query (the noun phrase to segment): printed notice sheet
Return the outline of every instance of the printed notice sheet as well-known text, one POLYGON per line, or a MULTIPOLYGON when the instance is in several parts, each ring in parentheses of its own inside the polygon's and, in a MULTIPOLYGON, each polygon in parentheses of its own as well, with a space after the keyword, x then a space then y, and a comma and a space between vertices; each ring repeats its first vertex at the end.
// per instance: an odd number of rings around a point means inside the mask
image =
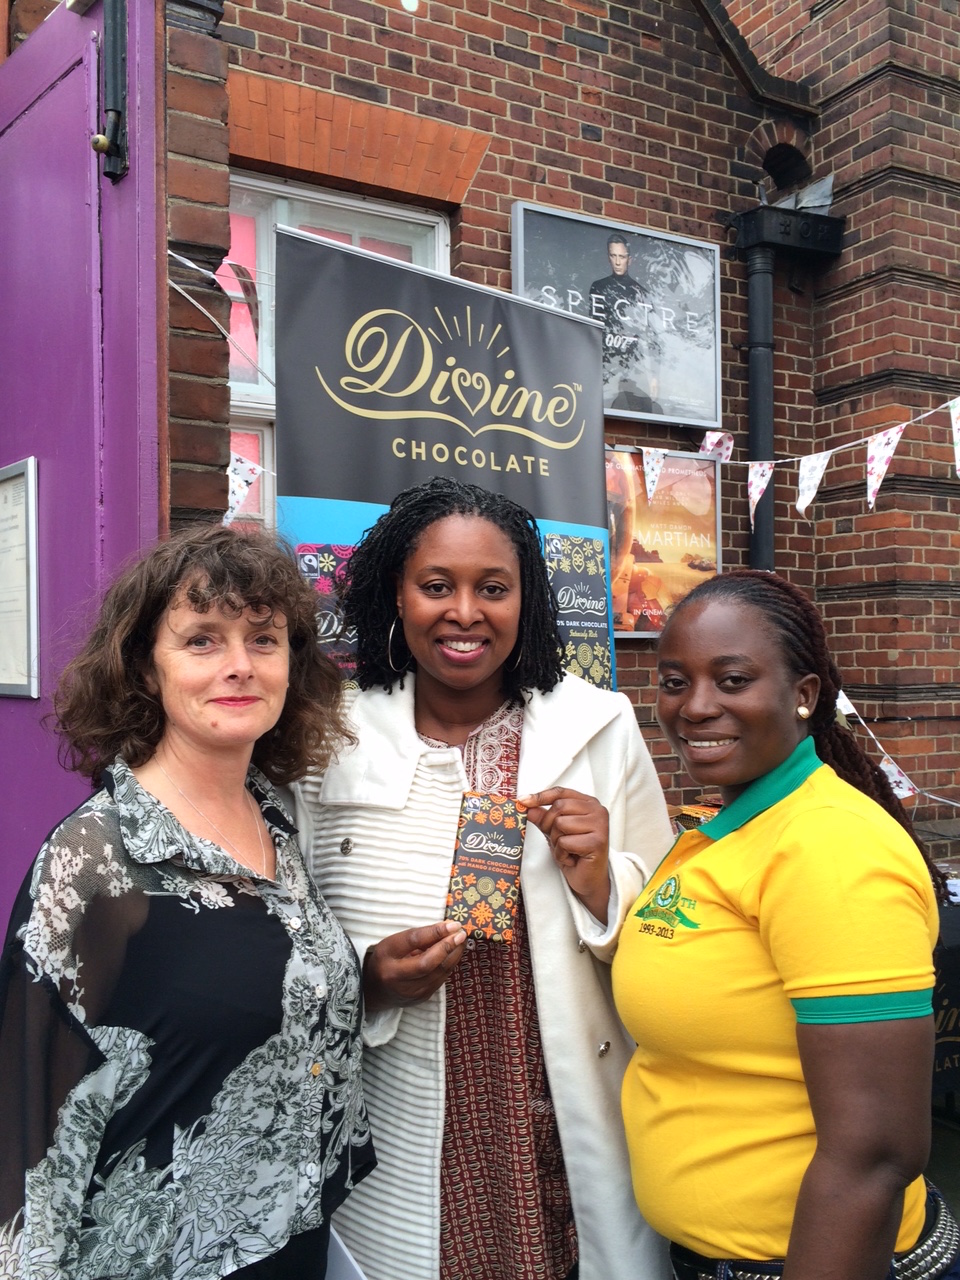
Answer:
POLYGON ((15 467, 0 469, 0 692, 35 695, 35 667, 33 650, 35 645, 35 598, 31 580, 33 537, 28 505, 28 474, 21 463, 15 467))

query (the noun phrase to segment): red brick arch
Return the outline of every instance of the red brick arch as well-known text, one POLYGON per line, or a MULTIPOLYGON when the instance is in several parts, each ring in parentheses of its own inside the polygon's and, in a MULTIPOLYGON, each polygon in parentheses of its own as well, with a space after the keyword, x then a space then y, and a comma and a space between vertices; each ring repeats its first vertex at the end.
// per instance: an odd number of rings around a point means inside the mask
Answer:
POLYGON ((490 136, 469 128, 447 124, 437 120, 232 68, 228 75, 230 154, 238 164, 248 161, 293 173, 298 171, 310 180, 325 177, 448 204, 461 204, 487 151, 490 136))
POLYGON ((757 165, 758 177, 766 173, 778 187, 786 187, 810 177, 813 171, 813 150, 811 134, 791 121, 769 119, 760 123, 748 137, 743 149, 744 161, 757 165))

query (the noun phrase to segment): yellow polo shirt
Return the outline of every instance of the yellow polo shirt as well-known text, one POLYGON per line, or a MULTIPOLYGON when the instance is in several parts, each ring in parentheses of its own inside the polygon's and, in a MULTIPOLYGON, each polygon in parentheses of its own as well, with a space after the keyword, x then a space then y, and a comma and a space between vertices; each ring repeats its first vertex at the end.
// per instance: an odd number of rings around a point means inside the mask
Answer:
MULTIPOLYGON (((712 821, 678 839, 627 916, 612 973, 619 1013, 638 1046, 625 1075, 622 1098, 636 1200, 655 1230, 692 1250, 716 1258, 772 1259, 785 1257, 800 1182, 815 1151, 815 1130, 796 1045, 796 1022, 844 1023, 928 1016, 932 1010, 932 949, 938 935, 937 905, 927 869, 910 837, 885 811, 822 764, 809 737, 775 770, 750 785, 712 821)), ((897 1250, 913 1247, 923 1226, 925 1190, 920 1178, 907 1189, 897 1250)))

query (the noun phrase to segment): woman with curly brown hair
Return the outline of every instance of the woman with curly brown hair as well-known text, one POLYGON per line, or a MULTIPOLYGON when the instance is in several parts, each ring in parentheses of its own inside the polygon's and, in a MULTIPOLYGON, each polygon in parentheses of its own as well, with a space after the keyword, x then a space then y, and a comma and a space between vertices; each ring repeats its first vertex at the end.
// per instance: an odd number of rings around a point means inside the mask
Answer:
POLYGON ((295 831, 276 789, 327 763, 346 730, 339 712, 339 677, 317 646, 314 596, 289 552, 267 536, 206 525, 162 542, 113 583, 87 645, 65 672, 55 704, 66 757, 100 789, 56 828, 44 845, 16 904, 0 970, 0 1274, 20 1277, 203 1280, 229 1275, 275 1280, 320 1280, 325 1274, 330 1215, 374 1163, 360 1085, 360 975, 355 951, 305 871, 295 831))

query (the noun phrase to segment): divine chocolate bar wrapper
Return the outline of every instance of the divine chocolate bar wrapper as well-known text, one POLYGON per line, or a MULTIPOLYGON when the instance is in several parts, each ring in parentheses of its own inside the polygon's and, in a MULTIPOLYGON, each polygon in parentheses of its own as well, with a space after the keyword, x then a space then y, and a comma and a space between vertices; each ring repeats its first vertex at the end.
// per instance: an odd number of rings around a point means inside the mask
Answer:
POLYGON ((508 944, 513 940, 520 879, 520 866, 526 819, 526 809, 515 800, 494 794, 466 791, 463 796, 445 917, 461 925, 469 937, 508 944))

